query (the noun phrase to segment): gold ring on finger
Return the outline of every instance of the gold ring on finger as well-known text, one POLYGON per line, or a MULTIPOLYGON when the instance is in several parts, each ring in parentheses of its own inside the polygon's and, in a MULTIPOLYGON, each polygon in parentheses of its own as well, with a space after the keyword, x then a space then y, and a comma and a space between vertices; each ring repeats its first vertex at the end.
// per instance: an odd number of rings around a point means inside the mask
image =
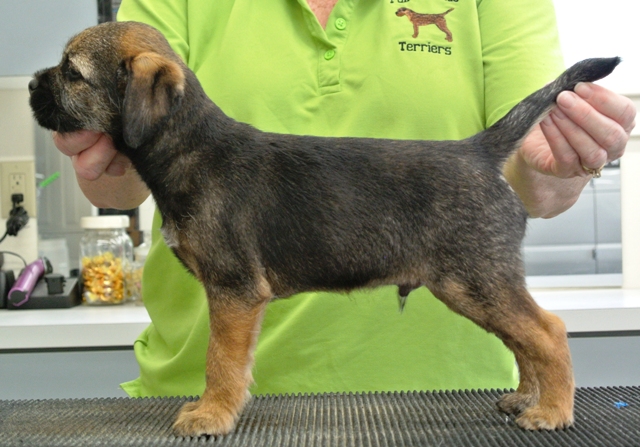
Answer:
POLYGON ((583 165, 582 166, 583 170, 594 178, 600 178, 602 174, 602 170, 605 166, 603 165, 598 168, 589 168, 583 165))

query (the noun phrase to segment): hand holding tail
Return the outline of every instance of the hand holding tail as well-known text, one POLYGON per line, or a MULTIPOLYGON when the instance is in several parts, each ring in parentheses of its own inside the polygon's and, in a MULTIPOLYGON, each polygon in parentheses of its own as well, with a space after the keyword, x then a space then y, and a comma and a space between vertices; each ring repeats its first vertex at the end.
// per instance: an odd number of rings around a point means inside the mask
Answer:
POLYGON ((622 156, 635 122, 636 110, 631 100, 601 86, 586 82, 580 82, 571 90, 561 92, 556 99, 557 105, 545 119, 523 140, 522 144, 505 166, 505 175, 522 199, 531 216, 538 217, 552 217, 566 210, 576 201, 584 187, 592 177, 591 172, 622 156))

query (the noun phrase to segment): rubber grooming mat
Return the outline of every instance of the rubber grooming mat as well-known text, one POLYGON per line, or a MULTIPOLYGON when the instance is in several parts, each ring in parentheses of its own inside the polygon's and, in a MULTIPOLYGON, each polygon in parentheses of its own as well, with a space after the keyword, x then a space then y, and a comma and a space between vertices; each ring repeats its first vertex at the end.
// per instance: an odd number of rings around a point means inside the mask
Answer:
POLYGON ((496 411, 494 402, 504 393, 499 391, 372 394, 340 394, 256 397, 249 402, 234 432, 222 437, 179 438, 171 434, 171 425, 181 405, 189 399, 183 398, 32 400, 26 401, 0 401, 0 446, 179 446, 202 445, 231 446, 423 446, 542 446, 640 446, 640 387, 578 389, 576 395, 576 422, 570 429, 552 432, 529 432, 516 427, 512 418, 496 411))

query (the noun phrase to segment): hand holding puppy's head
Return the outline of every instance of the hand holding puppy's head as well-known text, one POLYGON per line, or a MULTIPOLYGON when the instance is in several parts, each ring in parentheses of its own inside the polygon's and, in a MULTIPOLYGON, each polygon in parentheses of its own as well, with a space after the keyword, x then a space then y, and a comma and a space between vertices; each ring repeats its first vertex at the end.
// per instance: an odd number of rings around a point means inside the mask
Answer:
POLYGON ((166 122, 180 106, 184 95, 185 77, 181 62, 160 33, 145 25, 132 22, 124 25, 108 23, 86 30, 69 40, 59 65, 37 72, 29 85, 31 106, 36 119, 41 126, 62 133, 84 129, 107 133, 116 141, 123 140, 130 148, 135 148, 151 138, 166 122), (113 38, 115 34, 120 34, 117 39, 113 38))

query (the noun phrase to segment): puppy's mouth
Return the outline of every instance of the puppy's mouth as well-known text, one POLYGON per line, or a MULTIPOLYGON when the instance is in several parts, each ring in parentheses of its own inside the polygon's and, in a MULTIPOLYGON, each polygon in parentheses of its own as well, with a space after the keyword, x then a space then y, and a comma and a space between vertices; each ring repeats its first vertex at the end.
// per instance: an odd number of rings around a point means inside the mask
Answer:
POLYGON ((30 101, 30 106, 33 112, 34 117, 40 126, 60 133, 76 131, 82 129, 81 124, 78 120, 64 112, 58 105, 54 95, 49 86, 46 78, 46 74, 37 73, 29 83, 30 101))

